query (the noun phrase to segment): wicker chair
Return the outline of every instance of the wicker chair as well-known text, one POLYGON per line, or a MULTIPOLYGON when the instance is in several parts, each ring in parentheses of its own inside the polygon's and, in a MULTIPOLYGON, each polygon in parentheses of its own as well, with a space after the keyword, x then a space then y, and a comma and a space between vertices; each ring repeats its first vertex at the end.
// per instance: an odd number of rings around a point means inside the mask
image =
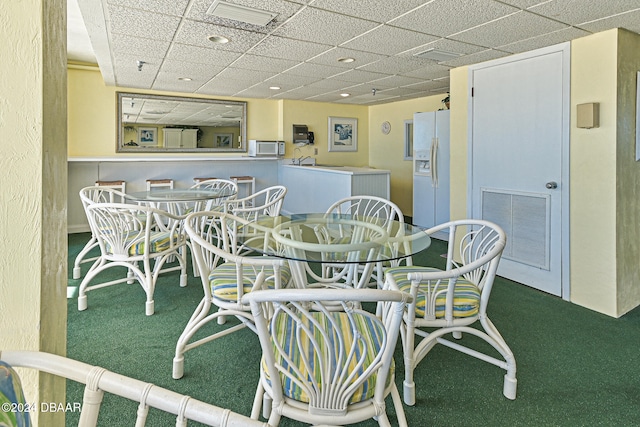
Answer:
MULTIPOLYGON (((139 402, 137 411, 132 415, 121 414, 122 425, 126 425, 125 418, 135 419, 135 427, 145 427, 148 410, 152 408, 176 415, 176 426, 186 426, 189 419, 209 426, 222 427, 268 427, 267 425, 231 411, 211 404, 203 402, 158 386, 112 372, 102 368, 50 353, 25 351, 0 351, 0 401, 15 403, 17 408, 29 408, 33 405, 25 401, 19 379, 12 367, 29 368, 85 384, 84 399, 80 409, 79 427, 96 427, 104 392, 139 402)), ((12 413, 5 413, 24 420, 30 416, 24 410, 12 413)), ((64 397, 60 395, 60 402, 64 402, 64 397)), ((9 425, 30 425, 17 423, 9 425)))
POLYGON ((390 268, 385 271, 386 281, 391 285, 411 294, 414 301, 406 307, 401 330, 405 363, 404 402, 409 405, 415 405, 415 385, 412 372, 436 344, 441 344, 497 366, 505 370, 503 393, 508 399, 515 399, 517 383, 516 376, 516 363, 513 353, 487 315, 487 308, 498 264, 506 242, 506 235, 502 229, 489 221, 468 219, 449 222, 426 230, 429 235, 445 231, 449 237, 445 270, 427 267, 403 266, 390 268), (501 358, 467 347, 472 341, 463 345, 461 339, 463 333, 473 335, 485 341, 493 347, 501 358), (450 333, 457 342, 444 338, 450 333), (478 322, 479 328, 471 327, 478 322), (416 336, 420 341, 415 344, 416 336))
POLYGON ((244 256, 240 254, 237 238, 239 230, 245 229, 250 222, 241 218, 218 211, 205 211, 188 214, 185 223, 185 230, 190 239, 204 292, 203 298, 195 310, 178 340, 173 361, 173 378, 177 379, 182 377, 184 372, 184 355, 187 351, 241 329, 248 327, 255 331, 255 325, 248 304, 242 302, 243 295, 254 291, 260 286, 276 289, 286 286, 290 280, 291 274, 288 265, 284 259, 261 256, 244 256), (190 343, 195 333, 208 323, 215 319, 219 325, 225 324, 227 315, 236 317, 240 322, 190 343), (262 282, 258 282, 256 278, 266 276, 262 282), (212 306, 218 309, 211 314, 212 306))
POLYGON ((126 282, 132 283, 135 278, 146 292, 146 315, 154 314, 154 304, 153 295, 158 274, 173 271, 180 271, 180 286, 184 287, 187 283, 186 264, 183 248, 187 241, 179 230, 181 218, 152 207, 115 203, 94 203, 87 207, 89 222, 100 248, 101 256, 84 277, 79 288, 78 307, 80 311, 87 309, 87 291, 126 282), (89 284, 96 276, 107 269, 118 266, 128 267, 127 277, 97 284, 89 284), (163 268, 168 259, 174 257, 178 260, 179 266, 163 268), (142 269, 137 265, 142 262, 142 269))
POLYGON ((407 425, 400 396, 395 384, 393 355, 404 306, 411 298, 408 294, 398 291, 371 289, 324 289, 259 290, 245 295, 242 301, 250 303, 263 353, 259 382, 251 417, 258 420, 261 410, 271 426, 277 426, 282 416, 314 425, 346 425, 373 418, 382 426, 391 426, 385 408, 385 398, 391 393, 399 426, 407 425), (364 301, 378 304, 381 317, 359 308, 364 301), (325 307, 327 303, 342 305, 342 310, 338 311, 325 307))

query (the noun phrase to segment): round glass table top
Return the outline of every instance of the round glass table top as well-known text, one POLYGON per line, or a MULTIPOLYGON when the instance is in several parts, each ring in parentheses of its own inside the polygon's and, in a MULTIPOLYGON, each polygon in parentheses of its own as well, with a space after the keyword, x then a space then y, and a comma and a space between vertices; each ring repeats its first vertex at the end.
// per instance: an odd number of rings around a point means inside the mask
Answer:
POLYGON ((228 188, 222 189, 158 189, 146 191, 127 193, 127 199, 135 201, 162 202, 173 202, 194 201, 215 199, 235 195, 234 191, 228 188))
POLYGON ((296 214, 272 217, 264 216, 238 231, 238 242, 246 248, 265 255, 281 257, 286 259, 311 262, 350 263, 365 263, 386 261, 404 258, 415 254, 429 247, 431 241, 424 229, 399 221, 388 221, 378 218, 370 218, 354 215, 320 214, 296 214))

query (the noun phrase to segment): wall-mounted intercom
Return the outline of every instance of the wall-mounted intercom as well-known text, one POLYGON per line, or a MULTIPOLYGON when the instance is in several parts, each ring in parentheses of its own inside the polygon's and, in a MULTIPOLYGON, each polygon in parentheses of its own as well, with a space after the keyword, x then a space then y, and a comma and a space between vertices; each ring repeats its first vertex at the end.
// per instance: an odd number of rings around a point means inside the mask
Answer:
POLYGON ((308 132, 308 125, 293 124, 293 140, 294 144, 314 144, 314 137, 313 132, 308 132))

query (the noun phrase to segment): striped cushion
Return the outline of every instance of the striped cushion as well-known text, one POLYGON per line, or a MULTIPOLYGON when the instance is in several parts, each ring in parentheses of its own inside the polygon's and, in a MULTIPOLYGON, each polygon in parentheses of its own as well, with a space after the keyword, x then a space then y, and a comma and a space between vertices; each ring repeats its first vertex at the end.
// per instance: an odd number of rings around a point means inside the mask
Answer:
MULTIPOLYGON (((211 271, 209 278, 209 282, 213 296, 218 299, 232 302, 237 300, 238 296, 237 287, 236 263, 222 263, 211 271)), ((263 267, 257 266, 243 265, 243 293, 249 293, 253 286, 257 273, 263 267)), ((290 281, 291 273, 287 263, 280 268, 281 283, 283 287, 290 281)), ((274 272, 272 267, 264 267, 264 271, 267 277, 266 284, 267 288, 272 289, 276 286, 272 277, 274 272)))
MULTIPOLYGON (((156 253, 164 251, 170 248, 171 244, 171 233, 167 232, 155 232, 150 234, 150 253, 156 253)), ((144 255, 145 251, 145 243, 144 239, 140 239, 136 244, 131 246, 128 251, 130 256, 144 255)), ((128 243, 140 238, 141 236, 140 232, 134 231, 131 236, 124 239, 128 243)), ((173 233, 173 244, 176 245, 181 237, 182 236, 173 233)), ((111 246, 107 241, 107 251, 111 253, 114 251, 111 246)))
POLYGON ((7 363, 0 361, 0 406, 3 408, 0 411, 0 426, 21 426, 28 427, 32 425, 31 422, 29 412, 33 405, 28 404, 25 399, 21 382, 19 377, 13 368, 7 363))
MULTIPOLYGON (((299 338, 299 343, 295 336, 296 322, 289 316, 279 311, 271 325, 277 327, 276 339, 301 373, 303 383, 310 382, 308 378, 310 370, 314 378, 320 384, 322 380, 318 355, 314 352, 307 335, 303 333, 299 338), (308 365, 301 360, 301 352, 299 346, 303 346, 308 365)), ((356 369, 360 373, 372 363, 379 351, 385 335, 384 327, 379 323, 372 322, 370 318, 354 313, 358 331, 366 343, 367 352, 364 365, 356 369)), ((331 312, 330 314, 338 326, 342 335, 347 354, 354 340, 353 333, 346 312, 331 312)), ((310 399, 300 386, 285 375, 281 374, 284 395, 298 401, 309 403, 310 399)), ((373 397, 377 378, 377 372, 372 375, 355 391, 350 400, 350 404, 360 402, 373 397)), ((300 378, 277 350, 274 345, 275 361, 296 378, 300 378)), ((324 313, 314 311, 313 316, 321 325, 322 329, 331 331, 328 318, 324 313)), ((357 356, 350 361, 349 372, 353 371, 360 355, 365 347, 361 345, 356 351, 357 356)), ((394 375, 395 366, 392 358, 391 368, 386 383, 386 387, 390 385, 394 375)), ((313 338, 322 346, 325 341, 320 333, 315 333, 313 338)), ((338 343, 335 332, 329 336, 331 343, 338 343)), ((334 361, 339 358, 338 349, 334 349, 334 361)), ((263 359, 262 368, 269 382, 268 376, 263 359)), ((309 326, 309 318, 304 318, 304 324, 309 326)), ((341 359, 343 364, 347 356, 343 354, 341 359)))
MULTIPOLYGON (((480 302, 480 291, 476 285, 461 277, 456 282, 454 293, 453 308, 453 316, 458 318, 475 316, 478 314, 480 302)), ((384 274, 391 276, 400 290, 409 293, 411 289, 411 281, 406 278, 408 274, 414 272, 424 272, 443 271, 434 268, 410 266, 389 267, 384 274)), ((443 318, 445 314, 446 292, 442 292, 436 299, 436 307, 435 318, 443 318)), ((425 317, 425 293, 418 289, 416 305, 416 316, 421 317, 425 317)), ((438 291, 447 289, 448 284, 448 280, 444 280, 438 283, 438 291)), ((434 282, 431 286, 435 286, 434 282)))

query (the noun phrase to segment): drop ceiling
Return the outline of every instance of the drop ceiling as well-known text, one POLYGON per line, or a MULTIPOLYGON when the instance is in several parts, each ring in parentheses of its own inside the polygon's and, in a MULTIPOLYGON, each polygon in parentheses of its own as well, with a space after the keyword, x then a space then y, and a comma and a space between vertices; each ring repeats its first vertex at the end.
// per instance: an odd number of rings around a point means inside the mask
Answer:
POLYGON ((97 63, 107 85, 193 94, 247 98, 290 99, 353 104, 372 105, 444 93, 449 90, 449 70, 455 68, 559 43, 617 27, 640 33, 640 2, 636 0, 431 0, 227 0, 228 3, 273 13, 275 17, 266 25, 250 24, 209 14, 214 0, 69 0, 68 60, 97 63), (210 36, 223 36, 228 43, 212 43, 210 36), (438 54, 435 60, 419 54, 426 52, 438 54), (340 58, 353 58, 353 62, 339 62, 340 58))

